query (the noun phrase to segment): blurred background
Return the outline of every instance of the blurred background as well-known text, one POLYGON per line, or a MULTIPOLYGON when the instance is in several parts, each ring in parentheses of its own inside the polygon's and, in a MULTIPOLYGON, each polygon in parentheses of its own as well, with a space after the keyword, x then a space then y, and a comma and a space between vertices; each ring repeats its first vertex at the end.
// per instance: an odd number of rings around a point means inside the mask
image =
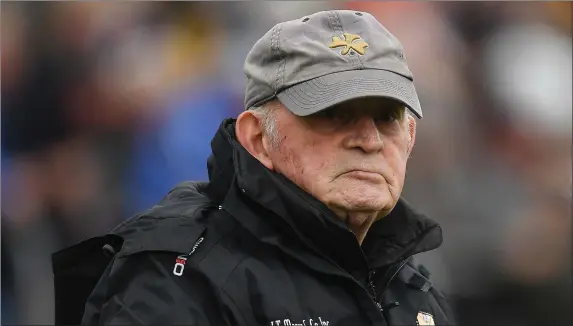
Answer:
POLYGON ((1 2, 1 201, 2 209, 1 232, 1 318, 3 324, 53 324, 53 284, 49 254, 87 238, 104 233, 123 220, 157 202, 173 185, 184 180, 205 180, 211 138, 223 118, 235 116, 243 110, 243 60, 254 42, 276 23, 322 10, 344 8, 371 12, 402 41, 426 117, 419 122, 417 142, 409 166, 404 197, 443 226, 445 239, 441 248, 418 259, 431 270, 434 283, 450 296, 461 325, 572 325, 571 234, 572 2, 372 2, 101 2, 1 2))

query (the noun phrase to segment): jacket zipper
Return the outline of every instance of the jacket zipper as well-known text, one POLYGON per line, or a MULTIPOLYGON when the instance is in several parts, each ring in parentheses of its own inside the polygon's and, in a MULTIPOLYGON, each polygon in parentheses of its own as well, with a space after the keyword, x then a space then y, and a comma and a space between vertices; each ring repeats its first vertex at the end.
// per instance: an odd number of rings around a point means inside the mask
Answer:
MULTIPOLYGON (((399 302, 392 302, 386 306, 382 306, 377 299, 376 289, 373 281, 373 277, 376 271, 372 270, 368 275, 370 281, 368 282, 374 298, 373 298, 379 308, 381 312, 385 318, 387 317, 383 314, 389 309, 394 307, 399 306, 399 302)), ((410 259, 408 258, 401 262, 399 266, 386 283, 381 293, 381 294, 385 292, 391 283, 392 281, 407 263, 410 259)))
MULTIPOLYGON (((300 240, 312 249, 316 253, 328 261, 344 273, 365 291, 367 292, 372 301, 378 308, 381 313, 383 312, 383 308, 376 298, 375 292, 371 293, 368 289, 364 287, 362 283, 341 267, 335 262, 315 249, 314 246, 306 241, 295 231, 300 240)), ((374 291, 373 284, 370 277, 370 269, 368 272, 368 283, 372 291, 374 291)), ((385 318, 383 314, 381 315, 385 318)))
MULTIPOLYGON (((342 268, 335 262, 323 254, 319 251, 310 243, 304 239, 294 227, 287 222, 295 232, 299 239, 317 254, 327 260, 341 271, 343 272, 358 285, 362 289, 367 292, 372 301, 378 308, 378 309, 385 320, 385 316, 381 313, 383 312, 383 308, 376 298, 375 293, 371 294, 363 285, 360 281, 353 277, 352 275, 342 268)), ((372 286, 373 291, 373 283, 370 277, 370 269, 368 272, 368 280, 369 286, 372 286)))
POLYGON ((384 286, 382 293, 386 291, 389 286, 396 275, 400 272, 410 259, 410 258, 403 260, 398 268, 399 269, 396 269, 392 275, 388 280, 384 286))
MULTIPOLYGON (((369 288, 374 292, 370 294, 370 291, 363 286, 361 282, 355 279, 352 275, 342 268, 335 262, 323 254, 319 251, 310 243, 304 239, 296 229, 286 219, 285 221, 291 228, 300 240, 305 244, 317 254, 322 257, 328 261, 336 267, 343 272, 366 292, 372 301, 377 307, 383 319, 387 319, 386 318, 383 313, 384 312, 384 308, 378 301, 376 297, 374 286, 371 277, 371 269, 368 270, 368 284, 369 288)), ((396 276, 398 272, 405 264, 404 262, 390 279, 387 285, 389 285, 392 279, 396 276)), ((263 204, 258 203, 263 207, 272 212, 268 207, 263 204)), ((250 197, 243 189, 242 193, 250 197)))
MULTIPOLYGON (((375 271, 369 269, 367 282, 368 284, 368 289, 363 286, 361 282, 355 279, 352 275, 342 268, 335 262, 318 251, 313 245, 309 243, 293 228, 293 229, 301 241, 304 243, 316 253, 328 261, 340 270, 342 271, 365 291, 367 292, 369 296, 372 301, 377 307, 383 319, 387 322, 387 318, 384 312, 393 307, 399 306, 399 302, 393 302, 385 306, 384 306, 378 301, 374 283, 373 278, 375 271)), ((384 288, 381 293, 384 293, 395 277, 399 272, 406 264, 410 260, 406 258, 401 264, 386 283, 384 288)))
POLYGON ((375 271, 373 270, 369 270, 368 275, 368 284, 369 288, 371 291, 371 295, 373 300, 376 304, 380 311, 383 312, 383 308, 381 304, 379 302, 377 298, 378 298, 373 280, 373 276, 375 275, 375 271))
MULTIPOLYGON (((377 301, 378 296, 376 292, 376 288, 374 284, 373 278, 376 272, 375 270, 371 270, 368 274, 368 283, 369 287, 372 292, 372 295, 374 300, 382 311, 383 311, 385 307, 380 306, 378 299, 377 301)), ((409 259, 405 259, 398 268, 388 280, 385 285, 384 290, 380 293, 384 293, 395 277, 406 264, 407 263, 409 259)), ((395 306, 399 304, 396 302, 394 302, 389 305, 390 306, 395 306)))

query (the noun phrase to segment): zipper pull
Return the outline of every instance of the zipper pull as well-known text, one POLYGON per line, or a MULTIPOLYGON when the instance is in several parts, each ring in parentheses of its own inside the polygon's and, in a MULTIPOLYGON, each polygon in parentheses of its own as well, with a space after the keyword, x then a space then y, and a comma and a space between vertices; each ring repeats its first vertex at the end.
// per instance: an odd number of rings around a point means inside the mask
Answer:
POLYGON ((383 307, 380 307, 381 311, 383 312, 385 310, 390 310, 392 308, 396 307, 400 305, 399 302, 395 301, 396 302, 392 302, 383 307))

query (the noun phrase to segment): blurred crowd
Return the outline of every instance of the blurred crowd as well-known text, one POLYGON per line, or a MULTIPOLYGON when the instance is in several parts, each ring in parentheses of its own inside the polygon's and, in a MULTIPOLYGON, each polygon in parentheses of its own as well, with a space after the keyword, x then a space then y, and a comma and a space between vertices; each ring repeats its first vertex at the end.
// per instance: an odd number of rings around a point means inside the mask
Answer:
POLYGON ((206 160, 210 152, 210 141, 221 120, 243 111, 243 61, 252 44, 276 23, 321 10, 345 8, 371 12, 402 41, 426 117, 418 123, 416 146, 410 160, 404 197, 441 224, 445 235, 441 249, 420 256, 419 261, 431 269, 433 282, 449 295, 461 325, 572 325, 571 232, 572 2, 174 2, 1 2, 1 177, 2 324, 49 324, 53 322, 53 284, 49 254, 92 236, 102 234, 130 216, 156 203, 173 185, 184 180, 207 180, 206 160))

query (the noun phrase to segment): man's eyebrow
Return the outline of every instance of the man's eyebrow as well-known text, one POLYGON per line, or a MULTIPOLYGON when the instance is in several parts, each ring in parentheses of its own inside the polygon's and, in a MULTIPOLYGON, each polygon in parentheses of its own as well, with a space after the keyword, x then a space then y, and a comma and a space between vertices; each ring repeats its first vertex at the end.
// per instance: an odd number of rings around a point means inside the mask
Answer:
POLYGON ((392 114, 396 114, 398 119, 401 120, 405 118, 406 114, 407 107, 405 105, 401 104, 396 104, 396 105, 390 108, 389 109, 390 113, 392 114))

